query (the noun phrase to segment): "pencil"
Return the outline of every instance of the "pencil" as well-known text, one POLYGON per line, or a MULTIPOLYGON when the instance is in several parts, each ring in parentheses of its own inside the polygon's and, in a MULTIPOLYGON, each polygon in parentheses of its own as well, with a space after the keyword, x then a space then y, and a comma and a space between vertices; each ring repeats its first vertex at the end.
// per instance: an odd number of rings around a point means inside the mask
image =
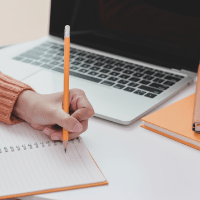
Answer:
MULTIPOLYGON (((70 57, 70 26, 68 25, 65 26, 64 35, 64 86, 63 103, 63 107, 64 111, 68 113, 69 115, 69 75, 70 57)), ((66 153, 68 141, 68 135, 69 135, 68 131, 63 128, 63 141, 65 153, 66 153)))

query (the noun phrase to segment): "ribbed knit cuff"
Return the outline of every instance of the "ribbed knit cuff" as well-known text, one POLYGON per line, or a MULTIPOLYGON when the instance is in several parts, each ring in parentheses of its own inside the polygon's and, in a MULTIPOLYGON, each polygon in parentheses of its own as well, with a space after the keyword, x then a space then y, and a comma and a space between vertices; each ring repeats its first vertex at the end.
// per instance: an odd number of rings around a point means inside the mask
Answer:
POLYGON ((23 120, 18 118, 13 115, 12 114, 13 109, 19 95, 25 90, 30 90, 34 91, 30 86, 17 80, 10 77, 0 72, 0 121, 1 121, 8 124, 12 124, 22 122, 23 120))

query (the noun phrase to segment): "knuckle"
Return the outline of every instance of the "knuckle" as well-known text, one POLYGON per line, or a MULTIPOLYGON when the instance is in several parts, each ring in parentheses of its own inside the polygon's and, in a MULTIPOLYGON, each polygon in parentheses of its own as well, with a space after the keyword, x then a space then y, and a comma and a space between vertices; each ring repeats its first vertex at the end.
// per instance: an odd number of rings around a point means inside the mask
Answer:
POLYGON ((79 94, 81 94, 85 95, 85 92, 83 90, 76 88, 74 88, 73 91, 79 94))
POLYGON ((93 108, 89 108, 88 111, 88 115, 91 117, 93 117, 95 113, 93 108))

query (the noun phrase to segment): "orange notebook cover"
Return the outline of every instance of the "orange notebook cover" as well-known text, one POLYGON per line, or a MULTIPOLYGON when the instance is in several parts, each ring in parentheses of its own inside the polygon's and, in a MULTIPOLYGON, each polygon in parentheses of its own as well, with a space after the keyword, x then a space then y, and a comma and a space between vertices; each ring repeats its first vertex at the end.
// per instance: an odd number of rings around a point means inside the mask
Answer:
POLYGON ((193 117, 194 104, 195 98, 195 94, 193 94, 189 96, 164 108, 160 109, 160 110, 149 115, 143 118, 142 117, 143 124, 141 125, 142 127, 174 140, 194 148, 200 150, 200 134, 196 133, 197 132, 192 131, 193 117))
POLYGON ((51 142, 48 137, 40 131, 33 129, 28 123, 24 122, 19 124, 9 125, 0 122, 0 175, 1 179, 0 184, 0 199, 11 198, 54 192, 90 187, 103 185, 107 185, 108 183, 106 179, 97 165, 84 143, 81 137, 71 141, 69 141, 66 154, 64 151, 62 142, 51 142))

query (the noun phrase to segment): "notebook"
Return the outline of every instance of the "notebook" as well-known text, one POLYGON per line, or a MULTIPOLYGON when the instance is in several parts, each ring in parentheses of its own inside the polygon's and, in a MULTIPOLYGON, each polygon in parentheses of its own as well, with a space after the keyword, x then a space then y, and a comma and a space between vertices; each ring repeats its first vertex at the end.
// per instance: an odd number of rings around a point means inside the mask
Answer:
POLYGON ((30 195, 46 193, 67 190, 88 187, 108 184, 104 176, 98 167, 84 144, 83 139, 80 137, 72 141, 69 141, 67 149, 67 153, 64 153, 63 145, 62 142, 53 142, 49 140, 49 137, 42 132, 34 129, 27 123, 23 122, 19 124, 9 125, 0 122, 0 199, 18 197, 30 195))
POLYGON ((143 118, 142 117, 143 124, 141 125, 142 127, 155 132, 159 134, 167 137, 184 144, 194 148, 200 150, 200 134, 196 133, 197 132, 192 131, 193 112, 194 108, 195 94, 193 94, 179 101, 159 110, 159 111, 153 113, 143 118))

